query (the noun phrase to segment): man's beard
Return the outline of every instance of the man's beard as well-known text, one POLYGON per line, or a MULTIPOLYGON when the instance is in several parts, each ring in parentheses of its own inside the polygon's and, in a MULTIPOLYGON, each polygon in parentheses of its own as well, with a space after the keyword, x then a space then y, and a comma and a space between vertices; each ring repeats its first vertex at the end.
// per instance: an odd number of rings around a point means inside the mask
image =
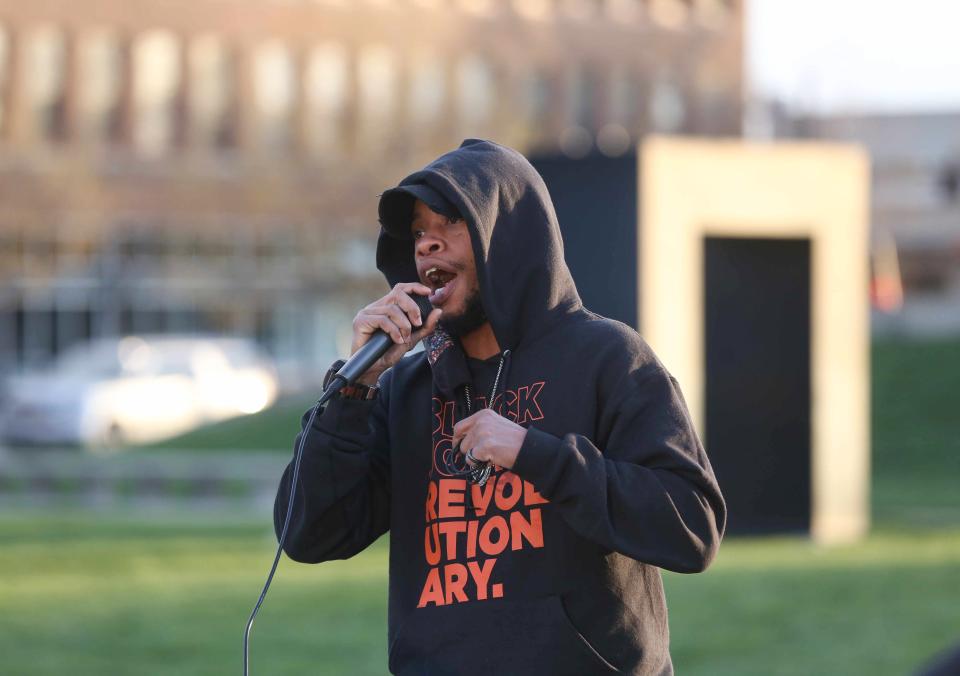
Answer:
POLYGON ((466 335, 479 328, 488 321, 481 300, 479 289, 475 289, 466 299, 464 311, 458 315, 450 316, 443 314, 438 323, 441 328, 452 336, 459 337, 466 335))

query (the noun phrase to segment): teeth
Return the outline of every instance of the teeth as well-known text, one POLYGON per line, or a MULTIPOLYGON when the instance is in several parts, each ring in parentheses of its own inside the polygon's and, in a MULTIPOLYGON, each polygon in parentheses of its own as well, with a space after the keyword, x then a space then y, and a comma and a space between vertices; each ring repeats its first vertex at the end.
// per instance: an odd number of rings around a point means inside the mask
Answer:
POLYGON ((425 276, 429 282, 433 285, 435 289, 443 286, 444 284, 440 276, 442 273, 438 266, 433 266, 425 272, 425 276))
POLYGON ((444 288, 452 279, 456 277, 456 273, 448 272, 436 266, 432 266, 424 272, 424 278, 427 284, 435 291, 444 288))

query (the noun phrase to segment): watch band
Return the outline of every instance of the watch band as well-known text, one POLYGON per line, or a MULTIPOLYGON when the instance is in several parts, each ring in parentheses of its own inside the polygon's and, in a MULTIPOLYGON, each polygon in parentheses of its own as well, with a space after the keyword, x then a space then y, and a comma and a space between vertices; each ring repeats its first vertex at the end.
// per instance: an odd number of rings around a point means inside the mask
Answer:
MULTIPOLYGON (((339 391, 340 396, 347 399, 366 400, 371 400, 376 398, 379 392, 379 385, 368 386, 358 383, 353 383, 355 384, 342 387, 339 391)), ((342 359, 337 359, 331 366, 324 377, 322 388, 325 390, 338 371, 342 368, 346 361, 342 359)))
POLYGON ((341 388, 340 393, 341 397, 347 399, 370 400, 375 399, 379 392, 379 387, 375 385, 371 386, 356 383, 353 385, 341 388))

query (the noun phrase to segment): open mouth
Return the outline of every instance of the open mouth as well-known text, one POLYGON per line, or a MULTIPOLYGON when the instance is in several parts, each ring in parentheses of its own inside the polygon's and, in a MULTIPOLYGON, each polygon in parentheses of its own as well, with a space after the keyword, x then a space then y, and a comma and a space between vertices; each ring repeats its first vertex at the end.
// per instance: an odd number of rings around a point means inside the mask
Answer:
POLYGON ((433 266, 425 272, 425 276, 428 286, 433 290, 429 297, 429 302, 436 306, 442 304, 449 296, 454 281, 457 276, 456 274, 442 269, 437 266, 433 266))

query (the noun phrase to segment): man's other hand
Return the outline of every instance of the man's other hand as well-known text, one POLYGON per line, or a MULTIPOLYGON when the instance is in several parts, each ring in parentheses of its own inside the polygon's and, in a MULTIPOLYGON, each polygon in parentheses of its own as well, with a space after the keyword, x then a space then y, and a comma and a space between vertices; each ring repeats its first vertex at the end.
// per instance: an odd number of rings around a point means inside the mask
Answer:
MULTIPOLYGON (((453 429, 453 446, 460 442, 460 448, 464 455, 469 451, 475 460, 480 462, 487 461, 504 468, 511 469, 515 461, 528 430, 488 408, 483 409, 456 423, 453 429)), ((469 465, 475 464, 467 459, 469 465)))

